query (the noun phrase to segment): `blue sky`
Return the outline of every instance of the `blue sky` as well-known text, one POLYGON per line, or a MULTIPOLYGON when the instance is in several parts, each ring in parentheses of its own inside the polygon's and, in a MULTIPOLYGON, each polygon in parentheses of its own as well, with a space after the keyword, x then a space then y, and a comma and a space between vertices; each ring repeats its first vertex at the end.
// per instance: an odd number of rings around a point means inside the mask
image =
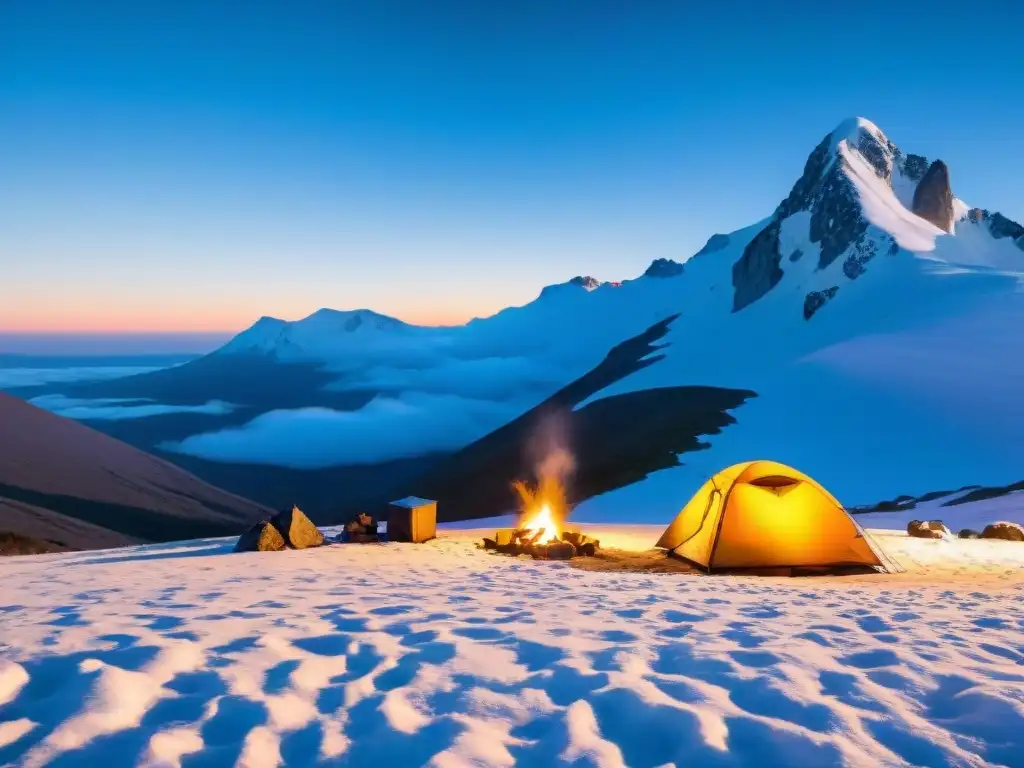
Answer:
POLYGON ((0 4, 0 261, 0 330, 206 331, 242 329, 264 313, 295 319, 324 306, 373 309, 417 322, 455 322, 534 299, 541 286, 583 273, 609 280, 637 276, 654 257, 687 258, 714 232, 734 230, 767 215, 788 191, 814 145, 844 117, 859 114, 873 120, 906 150, 947 160, 958 197, 1024 221, 1024 10, 1021 3, 805 2, 770 3, 438 2, 74 2, 13 0, 0 4))

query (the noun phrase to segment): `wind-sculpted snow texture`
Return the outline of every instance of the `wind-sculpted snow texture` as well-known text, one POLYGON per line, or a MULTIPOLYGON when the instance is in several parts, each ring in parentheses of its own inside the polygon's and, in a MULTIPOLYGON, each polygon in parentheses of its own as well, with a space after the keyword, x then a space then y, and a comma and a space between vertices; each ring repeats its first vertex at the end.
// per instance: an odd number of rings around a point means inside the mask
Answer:
MULTIPOLYGON (((0 765, 104 765, 296 766, 623 765, 785 766, 1024 765, 1024 613, 1020 581, 982 592, 964 579, 932 587, 864 577, 859 581, 593 573, 560 564, 510 560, 474 550, 468 541, 443 539, 427 545, 338 546, 300 552, 227 555, 231 542, 215 540, 104 552, 20 558, 2 563, 4 644, 0 664, 0 765)), ((922 547, 981 545, 985 542, 906 542, 922 547)))

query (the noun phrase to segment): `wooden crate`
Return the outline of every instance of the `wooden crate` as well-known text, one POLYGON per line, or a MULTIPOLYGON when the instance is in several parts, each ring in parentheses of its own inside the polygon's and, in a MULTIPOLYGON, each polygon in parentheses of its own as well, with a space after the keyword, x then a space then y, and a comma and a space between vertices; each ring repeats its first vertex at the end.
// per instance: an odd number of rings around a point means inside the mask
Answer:
POLYGON ((387 537, 391 541, 419 543, 427 541, 436 537, 436 501, 414 497, 409 497, 391 503, 388 513, 387 522, 387 537))

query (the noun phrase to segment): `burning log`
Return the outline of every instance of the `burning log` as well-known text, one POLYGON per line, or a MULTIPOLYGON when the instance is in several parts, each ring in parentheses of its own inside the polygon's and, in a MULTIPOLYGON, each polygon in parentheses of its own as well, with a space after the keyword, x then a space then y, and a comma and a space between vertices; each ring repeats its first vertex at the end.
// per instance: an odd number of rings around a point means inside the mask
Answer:
POLYGON ((564 560, 579 556, 595 557, 599 546, 599 541, 576 531, 564 531, 561 540, 555 539, 544 540, 544 530, 537 531, 531 528, 526 529, 499 529, 493 538, 484 538, 480 546, 484 549, 511 556, 528 555, 536 559, 564 560))
POLYGON ((554 560, 563 560, 570 559, 578 554, 575 547, 572 543, 567 541, 554 542, 546 547, 546 558, 554 560))

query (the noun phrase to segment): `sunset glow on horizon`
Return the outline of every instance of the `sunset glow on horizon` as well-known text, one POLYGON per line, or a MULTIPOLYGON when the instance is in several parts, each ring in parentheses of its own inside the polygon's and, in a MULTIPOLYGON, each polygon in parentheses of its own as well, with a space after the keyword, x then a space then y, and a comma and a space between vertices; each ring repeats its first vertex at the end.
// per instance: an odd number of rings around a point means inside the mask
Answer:
MULTIPOLYGON (((0 334, 128 334, 183 333, 235 334, 249 327, 265 314, 287 321, 299 321, 324 307, 298 309, 280 306, 279 311, 262 311, 254 308, 252 312, 211 313, 182 315, 171 310, 160 314, 139 314, 81 311, 73 307, 45 307, 34 313, 19 314, 8 306, 0 308, 0 334)), ((375 312, 389 315, 410 324, 430 326, 450 326, 463 324, 474 318, 493 314, 499 307, 492 311, 465 312, 439 311, 431 306, 419 310, 410 310, 391 313, 372 307, 375 312)), ((369 307, 326 307, 332 309, 372 309, 369 307)))
POLYGON ((688 259, 714 234, 731 232, 766 217, 788 193, 814 147, 843 119, 859 114, 877 123, 896 144, 948 163, 957 197, 1024 221, 1024 99, 978 97, 979 72, 988 94, 1019 94, 1024 58, 1010 6, 985 35, 949 35, 947 15, 868 0, 838 24, 831 4, 805 2, 783 25, 773 4, 601 4, 519 3, 495 7, 473 3, 253 4, 240 2, 153 4, 116 0, 100 4, 53 0, 0 3, 0 148, 0 330, 8 332, 237 332, 264 315, 298 320, 321 307, 369 309, 416 324, 454 324, 532 301, 544 286, 585 274, 610 282, 638 277, 655 258, 688 259), (905 46, 881 44, 868 55, 850 55, 878 36, 878 18, 923 40, 943 40, 942 60, 971 65, 915 68, 911 87, 892 87, 892 72, 907 71, 905 46))

